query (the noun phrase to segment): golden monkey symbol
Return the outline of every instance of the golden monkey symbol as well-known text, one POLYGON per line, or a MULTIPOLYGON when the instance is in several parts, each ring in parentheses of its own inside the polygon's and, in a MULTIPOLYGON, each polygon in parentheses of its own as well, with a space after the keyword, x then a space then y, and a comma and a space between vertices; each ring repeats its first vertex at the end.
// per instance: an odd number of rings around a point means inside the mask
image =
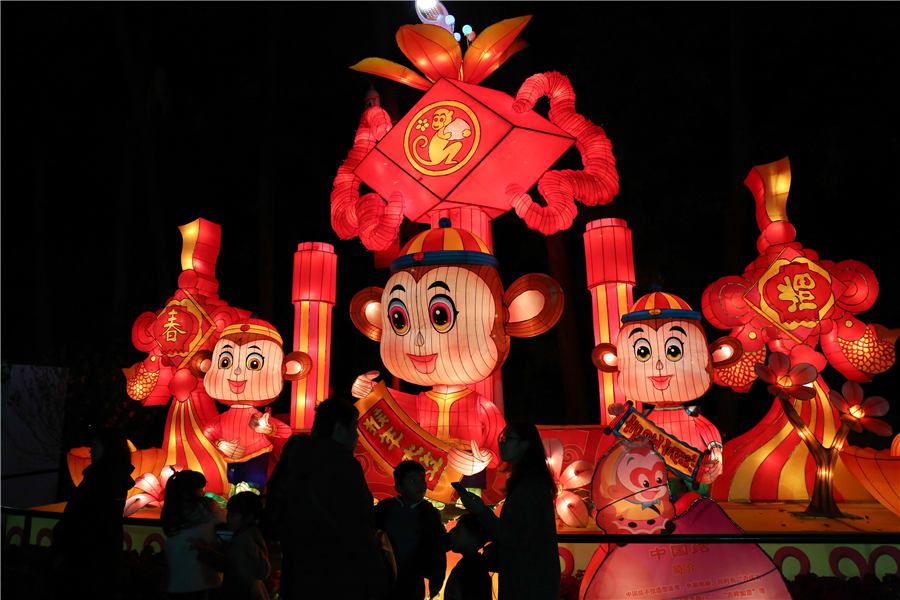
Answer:
POLYGON ((406 150, 410 162, 419 171, 428 175, 442 175, 454 172, 465 164, 473 154, 478 144, 479 139, 478 122, 473 113, 465 106, 459 103, 447 101, 430 105, 421 111, 409 124, 406 139, 409 140, 413 130, 424 132, 430 127, 433 131, 430 138, 424 133, 416 137, 406 150), (468 152, 463 152, 464 140, 471 138, 473 142, 468 152), (425 169, 439 165, 446 168, 439 171, 425 169), (422 148, 427 150, 427 159, 420 154, 422 148), (427 114, 431 109, 435 109, 429 120, 427 114))

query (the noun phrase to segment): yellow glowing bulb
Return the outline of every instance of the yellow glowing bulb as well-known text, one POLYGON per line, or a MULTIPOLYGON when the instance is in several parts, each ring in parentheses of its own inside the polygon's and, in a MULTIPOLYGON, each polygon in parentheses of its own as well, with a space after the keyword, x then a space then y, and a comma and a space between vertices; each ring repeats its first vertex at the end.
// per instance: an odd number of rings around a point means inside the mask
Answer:
POLYGON ((854 417, 858 419, 865 416, 865 412, 863 408, 857 405, 850 408, 849 413, 854 417))

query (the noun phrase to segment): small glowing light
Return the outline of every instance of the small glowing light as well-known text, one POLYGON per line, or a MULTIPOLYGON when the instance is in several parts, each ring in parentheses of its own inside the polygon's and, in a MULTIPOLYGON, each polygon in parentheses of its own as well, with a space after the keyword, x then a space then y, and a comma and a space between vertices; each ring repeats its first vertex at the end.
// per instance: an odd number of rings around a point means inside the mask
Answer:
POLYGON ((453 35, 457 42, 459 42, 461 39, 461 35, 458 33, 454 33, 453 35))
POLYGON ((606 364, 613 365, 617 365, 617 359, 616 355, 610 352, 608 352, 603 354, 603 360, 606 364))
POLYGON ((417 5, 420 11, 426 12, 432 9, 436 6, 436 0, 417 0, 417 5))
POLYGON ((722 349, 722 355, 724 359, 730 358, 732 355, 732 349, 728 346, 724 346, 722 349))
POLYGON ((456 19, 453 15, 447 15, 445 19, 444 20, 447 25, 452 25, 454 24, 456 19))
POLYGON ((473 30, 471 26, 467 24, 463 26, 462 30, 463 34, 467 36, 472 33, 473 30))
POLYGON ((850 408, 849 413, 854 417, 858 419, 865 416, 865 412, 861 406, 857 405, 850 408))
POLYGON ((788 387, 792 386, 791 378, 787 375, 782 375, 777 379, 777 384, 782 387, 788 387))

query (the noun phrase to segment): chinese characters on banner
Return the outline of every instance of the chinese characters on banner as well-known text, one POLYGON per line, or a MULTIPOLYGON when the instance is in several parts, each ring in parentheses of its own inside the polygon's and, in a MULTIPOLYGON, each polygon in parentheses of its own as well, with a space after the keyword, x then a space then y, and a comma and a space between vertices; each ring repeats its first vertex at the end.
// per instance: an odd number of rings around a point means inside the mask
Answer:
POLYGON ((451 483, 461 480, 462 476, 448 465, 449 445, 426 432, 398 407, 385 384, 381 381, 369 396, 358 401, 356 405, 360 412, 359 426, 360 442, 371 456, 389 473, 403 460, 415 460, 423 464, 426 470, 427 497, 443 502, 449 502, 453 491, 451 483))
POLYGON ((629 406, 628 410, 619 417, 613 424, 610 430, 615 436, 630 440, 640 436, 648 438, 653 444, 654 450, 664 458, 668 469, 675 474, 691 483, 697 482, 702 457, 704 453, 682 442, 651 422, 640 412, 635 410, 633 406, 629 406))

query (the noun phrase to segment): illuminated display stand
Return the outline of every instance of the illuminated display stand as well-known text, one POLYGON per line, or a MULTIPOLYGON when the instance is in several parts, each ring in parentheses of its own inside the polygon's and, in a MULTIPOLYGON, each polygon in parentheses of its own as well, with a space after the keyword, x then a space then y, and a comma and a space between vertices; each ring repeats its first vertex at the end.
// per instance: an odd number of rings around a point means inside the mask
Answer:
MULTIPOLYGON (((753 168, 745 182, 756 203, 759 257, 742 273, 715 281, 691 304, 667 292, 633 299, 635 278, 631 231, 623 219, 603 218, 587 224, 584 239, 602 422, 591 426, 539 426, 549 466, 561 492, 556 504, 560 533, 697 533, 737 534, 741 531, 822 531, 820 518, 831 518, 829 532, 900 529, 900 437, 884 452, 847 445, 849 429, 894 435, 882 420, 889 402, 866 396, 861 386, 895 365, 897 332, 856 318, 874 303, 879 289, 874 272, 858 261, 830 262, 799 243, 785 213, 791 170, 785 159, 753 168), (695 432, 702 418, 689 406, 715 383, 742 393, 761 394, 758 377, 775 398, 769 413, 747 433, 724 444, 707 429, 695 432), (681 395, 667 392, 669 373, 639 380, 640 369, 667 368, 666 360, 692 375, 693 389, 681 395), (665 492, 620 508, 621 495, 639 495, 651 475, 656 489, 666 490, 666 480, 684 479, 688 491, 673 503, 665 492), (690 337, 702 317, 729 335, 710 344, 690 337), (847 380, 829 388, 820 373, 828 363, 847 380), (710 485, 709 500, 692 494, 693 485, 710 485), (623 470, 623 457, 635 459, 645 471, 623 470), (865 524, 844 525, 847 513, 866 517, 865 524), (646 394, 630 391, 652 379, 646 394)), ((510 337, 538 336, 556 324, 564 305, 560 286, 546 275, 530 274, 503 288, 490 221, 513 209, 529 228, 549 235, 572 226, 577 200, 587 205, 608 204, 619 191, 612 146, 603 129, 575 112, 572 85, 558 72, 538 74, 525 81, 514 98, 479 83, 525 44, 517 37, 531 17, 512 18, 468 37, 465 56, 443 6, 421 16, 423 24, 400 27, 396 37, 401 50, 425 76, 383 59, 367 58, 352 68, 422 89, 423 97, 394 125, 377 102, 365 109, 350 153, 335 175, 330 220, 339 239, 358 237, 370 251, 396 249, 403 218, 432 226, 402 246, 385 287, 361 290, 347 308, 358 330, 379 343, 387 370, 404 380, 433 388, 418 398, 378 384, 370 371, 356 381, 361 441, 355 453, 378 500, 395 495, 390 465, 406 459, 422 461, 430 475, 428 497, 447 505, 457 499, 450 482, 481 475, 482 498, 502 510, 502 487, 494 441, 503 425, 502 399, 491 380, 507 356, 510 337), (555 161, 575 144, 586 167, 581 171, 548 171, 555 161), (540 96, 550 97, 549 120, 531 111, 540 96), (545 201, 536 203, 526 192, 535 185, 545 201), (422 408, 428 393, 438 409, 422 408), (360 196, 362 182, 375 191, 360 196)), ((160 310, 141 314, 131 331, 134 344, 147 358, 125 370, 128 396, 147 405, 170 404, 163 448, 132 450, 140 485, 129 493, 132 510, 164 502, 163 484, 174 468, 204 471, 210 491, 225 498, 234 491, 228 472, 236 449, 207 434, 220 418, 214 404, 228 397, 209 374, 220 340, 252 330, 281 350, 281 337, 269 325, 219 299, 215 268, 220 242, 219 226, 201 218, 181 228, 185 243, 177 291, 160 310)), ((630 544, 621 550, 568 541, 559 545, 563 576, 588 568, 581 594, 589 599, 611 593, 665 598, 753 590, 758 597, 783 597, 776 578, 760 582, 771 573, 847 574, 848 559, 857 573, 893 574, 900 566, 900 547, 851 544, 741 546, 743 562, 724 575, 706 546, 661 537, 658 544, 630 544), (590 578, 625 561, 659 569, 658 586, 618 581, 614 592, 591 587, 590 578)), ((292 358, 292 380, 290 413, 279 419, 256 416, 252 429, 280 438, 265 446, 270 473, 287 434, 310 429, 316 404, 329 395, 332 311, 336 304, 337 256, 329 243, 304 242, 295 253, 292 299, 295 309, 292 358)), ((69 471, 77 484, 90 459, 85 448, 69 451, 69 471)), ((145 528, 143 538, 126 543, 164 546, 164 537, 145 528)), ((6 537, 26 535, 16 518, 10 516, 6 537)), ((49 529, 38 526, 29 536, 40 543, 49 529)), ((138 518, 155 519, 158 509, 136 511, 138 518)))

